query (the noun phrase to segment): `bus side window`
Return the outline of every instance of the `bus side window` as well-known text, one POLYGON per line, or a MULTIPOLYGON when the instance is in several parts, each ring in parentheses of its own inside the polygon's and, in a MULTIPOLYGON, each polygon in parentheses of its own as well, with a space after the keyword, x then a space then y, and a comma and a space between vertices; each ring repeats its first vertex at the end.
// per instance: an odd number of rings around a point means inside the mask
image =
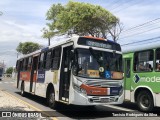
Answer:
POLYGON ((44 59, 44 53, 41 53, 39 60, 38 69, 43 69, 44 67, 44 63, 43 65, 44 61, 43 63, 44 59))
POLYGON ((22 59, 22 61, 20 65, 20 71, 24 71, 23 70, 24 59, 22 59))
POLYGON ((58 70, 59 68, 60 61, 61 55, 61 47, 59 47, 54 49, 53 48, 52 55, 52 66, 51 66, 53 70, 58 70))
POLYGON ((21 61, 17 60, 16 65, 16 71, 18 71, 20 62, 21 61))
POLYGON ((45 62, 45 69, 50 69, 51 65, 51 51, 49 51, 46 53, 45 62))
POLYGON ((152 71, 153 69, 153 50, 149 50, 147 51, 143 51, 135 53, 134 58, 134 71, 139 72, 144 71, 142 72, 147 71, 152 71))
POLYGON ((137 68, 138 64, 138 56, 136 52, 134 55, 134 65, 133 63, 134 67, 133 65, 134 71, 137 71, 138 67, 137 68))
POLYGON ((158 49, 156 49, 156 60, 155 69, 156 71, 160 71, 160 48, 158 49))
POLYGON ((32 58, 33 57, 29 57, 28 59, 27 70, 27 71, 31 70, 32 58))
POLYGON ((24 70, 27 71, 28 69, 27 70, 28 66, 28 59, 30 58, 26 58, 25 61, 24 70))
POLYGON ((127 60, 126 63, 126 77, 129 78, 130 78, 130 71, 131 73, 130 68, 130 60, 127 60))

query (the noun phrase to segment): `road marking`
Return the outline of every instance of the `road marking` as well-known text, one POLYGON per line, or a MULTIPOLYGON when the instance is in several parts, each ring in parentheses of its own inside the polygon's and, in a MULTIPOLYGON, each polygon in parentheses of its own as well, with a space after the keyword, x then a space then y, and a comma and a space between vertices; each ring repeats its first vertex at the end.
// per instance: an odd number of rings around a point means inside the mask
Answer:
POLYGON ((6 83, 7 84, 9 83, 12 84, 16 82, 0 82, 1 83, 6 83))
POLYGON ((133 111, 135 110, 124 108, 112 105, 102 105, 104 106, 116 109, 126 111, 131 112, 129 111, 133 111))
MULTIPOLYGON (((18 100, 26 105, 27 105, 33 109, 34 109, 41 112, 42 113, 48 116, 51 116, 49 114, 36 107, 35 107, 29 103, 24 101, 17 97, 13 95, 6 91, 2 91, 4 92, 10 96, 18 100)), ((54 120, 58 120, 58 118, 54 117, 50 117, 54 120)))

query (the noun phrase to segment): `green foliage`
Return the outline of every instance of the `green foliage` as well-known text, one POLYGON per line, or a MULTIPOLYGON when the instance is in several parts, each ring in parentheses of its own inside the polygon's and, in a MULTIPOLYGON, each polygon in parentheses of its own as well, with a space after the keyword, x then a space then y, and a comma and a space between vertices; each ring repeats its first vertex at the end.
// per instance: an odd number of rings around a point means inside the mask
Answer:
POLYGON ((8 69, 7 67, 6 74, 12 74, 13 70, 13 67, 9 67, 8 69))
POLYGON ((20 42, 16 49, 17 51, 18 52, 23 54, 27 54, 35 51, 41 48, 41 47, 38 43, 30 42, 26 42, 22 43, 20 42))
POLYGON ((50 20, 51 22, 47 24, 50 30, 55 31, 53 30, 58 30, 57 34, 58 32, 62 34, 65 33, 71 34, 86 35, 98 36, 102 35, 102 37, 106 38, 106 36, 109 32, 109 28, 110 29, 116 25, 119 20, 118 18, 105 9, 100 6, 94 5, 88 3, 84 3, 69 1, 68 4, 67 4, 63 6, 59 3, 60 4, 53 4, 47 13, 47 20, 50 20))

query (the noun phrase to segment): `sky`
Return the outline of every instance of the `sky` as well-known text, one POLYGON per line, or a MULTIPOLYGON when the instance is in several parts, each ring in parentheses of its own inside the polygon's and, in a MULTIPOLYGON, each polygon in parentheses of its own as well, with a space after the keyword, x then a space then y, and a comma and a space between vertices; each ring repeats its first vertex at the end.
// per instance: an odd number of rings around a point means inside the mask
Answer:
MULTIPOLYGON (((0 62, 4 62, 7 67, 15 66, 17 58, 16 48, 20 42, 24 42, 28 41, 37 42, 46 47, 48 43, 47 39, 41 38, 42 34, 41 30, 45 27, 47 22, 46 17, 46 13, 52 4, 60 3, 64 5, 69 1, 65 0, 11 0, 0 0, 0 11, 4 13, 0 17, 0 62)), ((123 49, 140 47, 140 45, 153 43, 157 44, 158 40, 156 39, 150 42, 140 42, 139 44, 137 41, 145 40, 147 39, 159 37, 160 29, 160 1, 156 0, 72 0, 75 1, 89 3, 99 5, 108 10, 113 14, 118 17, 123 25, 123 30, 119 38, 118 42, 122 45, 123 49), (138 43, 131 44, 129 44, 134 42, 138 43)), ((63 37, 58 38, 56 37, 51 39, 51 44, 53 44, 63 37)))

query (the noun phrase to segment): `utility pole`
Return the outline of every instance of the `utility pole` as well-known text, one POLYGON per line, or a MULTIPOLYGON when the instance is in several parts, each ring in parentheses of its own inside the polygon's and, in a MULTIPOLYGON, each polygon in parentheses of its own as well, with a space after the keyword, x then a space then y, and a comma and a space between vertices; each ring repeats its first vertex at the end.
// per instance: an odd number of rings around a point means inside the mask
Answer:
POLYGON ((50 46, 50 37, 48 37, 48 46, 50 46))
POLYGON ((46 29, 44 32, 44 33, 48 39, 48 46, 50 46, 50 34, 48 30, 46 29))
POLYGON ((41 30, 43 33, 42 37, 48 39, 48 46, 50 46, 50 41, 53 36, 53 32, 52 32, 45 28, 44 28, 41 30))

